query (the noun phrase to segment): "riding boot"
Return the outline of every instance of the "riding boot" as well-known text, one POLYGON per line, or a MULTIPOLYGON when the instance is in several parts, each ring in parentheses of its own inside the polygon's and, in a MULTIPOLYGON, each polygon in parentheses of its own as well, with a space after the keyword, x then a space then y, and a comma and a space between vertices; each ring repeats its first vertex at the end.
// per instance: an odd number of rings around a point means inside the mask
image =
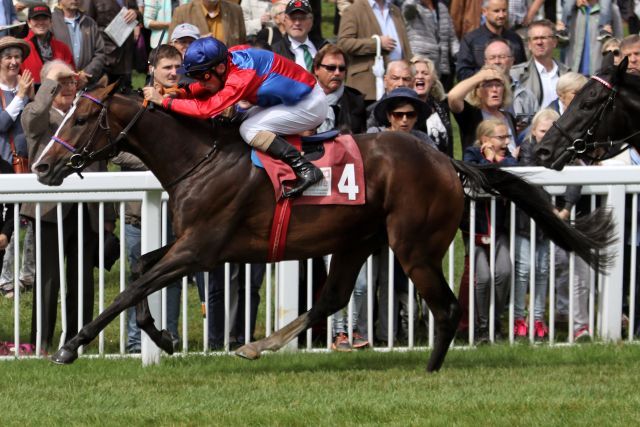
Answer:
POLYGON ((285 198, 295 197, 301 195, 303 191, 323 178, 323 174, 318 168, 306 159, 301 153, 288 143, 282 137, 276 136, 266 150, 266 153, 275 158, 282 160, 291 167, 297 177, 296 186, 290 190, 282 192, 285 198))

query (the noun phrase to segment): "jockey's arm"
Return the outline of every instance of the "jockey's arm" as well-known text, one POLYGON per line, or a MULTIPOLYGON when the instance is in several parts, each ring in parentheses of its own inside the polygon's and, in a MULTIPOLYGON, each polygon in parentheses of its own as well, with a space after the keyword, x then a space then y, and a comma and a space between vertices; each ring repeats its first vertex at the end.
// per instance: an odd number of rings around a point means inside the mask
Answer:
MULTIPOLYGON (((261 82, 256 76, 255 70, 249 69, 245 70, 235 70, 235 72, 229 74, 224 86, 221 90, 210 97, 202 99, 195 98, 183 99, 164 98, 162 106, 168 110, 174 111, 178 113, 194 117, 204 119, 215 117, 228 107, 233 105, 239 101, 245 99, 255 102, 255 93, 261 82)), ((194 86, 196 84, 191 84, 190 88, 194 86)))
POLYGON ((198 82, 193 82, 195 83, 181 84, 179 85, 174 97, 176 98, 185 99, 202 98, 207 97, 211 95, 211 91, 198 82))

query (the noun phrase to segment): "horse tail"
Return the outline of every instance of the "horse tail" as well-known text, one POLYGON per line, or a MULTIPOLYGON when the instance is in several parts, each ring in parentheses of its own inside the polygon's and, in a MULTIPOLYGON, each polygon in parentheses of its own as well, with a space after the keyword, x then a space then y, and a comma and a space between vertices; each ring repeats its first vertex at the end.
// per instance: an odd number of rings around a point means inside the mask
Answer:
POLYGON ((541 187, 530 184, 525 180, 494 165, 482 166, 475 166, 451 158, 451 163, 460 176, 462 183, 471 191, 470 197, 474 198, 478 194, 482 192, 497 196, 502 196, 510 200, 520 209, 530 216, 542 230, 545 235, 565 250, 574 252, 583 259, 591 266, 605 270, 611 263, 613 256, 600 251, 616 241, 617 237, 613 234, 614 224, 610 210, 600 208, 585 216, 580 217, 572 223, 565 222, 557 216, 547 194, 541 187))

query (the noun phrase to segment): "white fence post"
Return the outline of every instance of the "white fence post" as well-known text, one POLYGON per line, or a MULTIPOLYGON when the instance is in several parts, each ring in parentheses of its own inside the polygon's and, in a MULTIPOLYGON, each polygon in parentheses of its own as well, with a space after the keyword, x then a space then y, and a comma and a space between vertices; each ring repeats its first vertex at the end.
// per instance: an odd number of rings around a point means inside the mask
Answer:
POLYGON ((607 207, 611 209, 614 219, 615 225, 614 234, 619 238, 608 249, 609 253, 615 256, 613 263, 607 275, 600 275, 604 280, 599 305, 601 318, 599 333, 602 339, 610 341, 621 339, 622 300, 623 286, 623 261, 624 241, 625 189, 624 185, 611 185, 606 200, 607 207))
MULTIPOLYGON (((298 317, 299 277, 299 261, 284 261, 280 262, 279 275, 277 285, 279 289, 278 294, 278 310, 277 315, 279 328, 281 328, 298 317)), ((295 351, 298 347, 298 338, 296 337, 289 342, 284 348, 295 351)))
MULTIPOLYGON (((162 190, 146 191, 143 196, 141 215, 141 254, 144 254, 160 247, 161 243, 161 226, 162 190)), ((141 353, 143 366, 146 366, 160 363, 161 350, 155 344, 144 331, 141 331, 141 353)), ((161 314, 162 309, 161 300, 161 292, 158 291, 148 297, 148 304, 151 315, 154 319, 156 327, 161 328, 161 314)))

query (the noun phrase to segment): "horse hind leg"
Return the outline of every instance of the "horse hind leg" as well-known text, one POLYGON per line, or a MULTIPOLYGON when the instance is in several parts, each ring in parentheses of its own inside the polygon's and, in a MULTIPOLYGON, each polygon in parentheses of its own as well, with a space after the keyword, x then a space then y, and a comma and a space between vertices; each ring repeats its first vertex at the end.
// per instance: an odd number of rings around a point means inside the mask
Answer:
POLYGON ((156 345, 170 355, 174 353, 174 348, 172 336, 167 330, 160 330, 155 326, 155 322, 151 314, 148 304, 148 298, 143 298, 136 306, 136 322, 139 328, 145 332, 156 345))
POLYGON ((430 372, 438 371, 442 366, 450 345, 455 335, 462 313, 462 311, 457 299, 451 290, 442 272, 438 271, 438 277, 435 284, 431 289, 420 293, 424 295, 431 310, 434 315, 436 331, 434 347, 427 365, 427 371, 430 372))
POLYGON ((416 244, 414 250, 408 253, 400 249, 396 253, 401 264, 412 280, 418 291, 425 299, 434 317, 436 333, 434 346, 427 365, 427 372, 438 371, 442 366, 450 345, 455 335, 462 312, 459 303, 449 286, 444 276, 440 265, 441 257, 437 260, 420 262, 428 254, 421 252, 420 244, 416 244))
POLYGON ((329 274, 318 300, 312 308, 282 328, 271 335, 258 341, 249 343, 236 350, 236 355, 252 360, 259 358, 262 351, 277 351, 302 332, 347 305, 361 267, 365 262, 370 250, 366 249, 356 251, 334 254, 331 261, 329 274))

